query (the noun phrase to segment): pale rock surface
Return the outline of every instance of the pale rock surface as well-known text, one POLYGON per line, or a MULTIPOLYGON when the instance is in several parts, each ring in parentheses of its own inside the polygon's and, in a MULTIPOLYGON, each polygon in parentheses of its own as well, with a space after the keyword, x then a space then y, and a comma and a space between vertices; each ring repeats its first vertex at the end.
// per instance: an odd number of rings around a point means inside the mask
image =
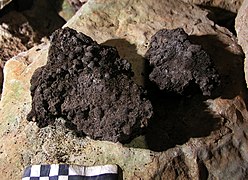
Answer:
POLYGON ((214 7, 224 9, 230 11, 234 13, 237 13, 239 8, 240 8, 241 5, 244 0, 182 0, 185 2, 193 3, 199 5, 211 7, 214 7))
POLYGON ((0 10, 5 6, 11 2, 13 0, 1 0, 0 3, 0 10))
POLYGON ((25 19, 25 18, 16 12, 14 12, 7 15, 5 16, 0 18, 0 96, 2 91, 3 75, 3 68, 6 61, 15 56, 19 53, 27 50, 26 46, 23 44, 20 38, 16 37, 11 33, 11 29, 8 24, 5 23, 5 21, 4 17, 8 16, 12 14, 16 14, 18 18, 18 22, 23 22, 19 20, 21 20, 25 19))
POLYGON ((244 1, 237 15, 235 24, 235 28, 237 33, 238 41, 242 48, 245 54, 246 58, 244 65, 245 73, 245 78, 248 85, 248 64, 247 60, 248 54, 248 0, 244 0, 244 1))
MULTIPOLYGON (((206 13, 195 6, 184 3, 178 0, 170 0, 166 1, 160 0, 138 2, 133 0, 124 0, 117 3, 113 0, 89 0, 65 26, 71 27, 90 36, 99 43, 115 45, 119 51, 121 56, 132 62, 135 73, 135 81, 144 84, 144 61, 142 57, 147 50, 151 36, 161 28, 171 28, 183 27, 185 31, 191 35, 192 40, 203 45, 214 61, 223 81, 220 92, 222 98, 210 99, 201 102, 207 105, 204 110, 208 115, 209 120, 218 121, 219 127, 204 136, 189 136, 187 142, 159 152, 151 151, 144 142, 143 137, 139 137, 129 145, 100 141, 94 141, 88 138, 80 138, 63 126, 64 120, 59 118, 54 126, 50 126, 40 129, 33 122, 27 122, 26 117, 31 108, 30 83, 31 76, 36 69, 46 63, 49 43, 42 44, 16 56, 6 63, 4 71, 4 85, 0 108, 0 165, 1 179, 6 180, 20 179, 24 167, 31 164, 44 163, 69 163, 85 165, 118 164, 123 171, 124 179, 214 179, 247 179, 248 161, 248 155, 247 151, 248 145, 248 113, 242 97, 245 92, 242 70, 243 66, 242 53, 233 36, 228 30, 214 25, 214 23, 206 18, 206 13)), ((184 118, 195 116, 192 112, 193 107, 184 118)), ((176 128, 174 134, 181 133, 176 128)), ((197 122, 199 127, 205 125, 197 122)))
POLYGON ((0 100, 1 98, 2 89, 3 81, 3 67, 1 59, 0 62, 0 100))

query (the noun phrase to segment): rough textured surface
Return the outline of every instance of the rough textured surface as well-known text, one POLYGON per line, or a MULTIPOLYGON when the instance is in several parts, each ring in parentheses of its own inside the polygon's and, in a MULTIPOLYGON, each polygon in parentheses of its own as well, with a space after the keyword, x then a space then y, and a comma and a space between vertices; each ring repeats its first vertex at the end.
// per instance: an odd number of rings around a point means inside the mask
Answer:
POLYGON ((245 73, 245 77, 247 85, 248 85, 248 64, 247 60, 248 54, 248 1, 246 0, 244 0, 244 1, 239 11, 238 12, 235 24, 235 27, 237 34, 239 44, 241 45, 246 57, 244 68, 245 73))
POLYGON ((233 12, 237 13, 239 8, 240 8, 241 5, 244 0, 183 0, 184 2, 188 2, 193 3, 198 5, 207 6, 209 7, 210 6, 223 9, 233 12))
POLYGON ((140 133, 142 128, 148 125, 147 120, 151 118, 152 114, 152 107, 150 102, 145 99, 144 91, 131 80, 132 71, 131 66, 126 60, 120 58, 115 48, 99 45, 90 38, 69 28, 66 28, 55 31, 52 36, 49 52, 48 61, 46 65, 36 70, 31 80, 32 109, 28 116, 30 122, 34 117, 39 127, 44 127, 50 124, 54 124, 55 117, 64 117, 75 125, 77 130, 84 133, 94 139, 124 142, 128 141, 140 133))
POLYGON ((211 91, 219 84, 219 76, 216 70, 212 61, 207 53, 203 50, 201 46, 192 44, 189 40, 187 35, 183 29, 179 28, 172 30, 168 30, 164 29, 157 32, 151 39, 150 46, 145 56, 149 62, 152 67, 152 71, 149 78, 157 84, 161 90, 165 90, 173 92, 181 93, 192 83, 197 84, 202 91, 204 95, 211 95, 211 91))
POLYGON ((224 28, 217 26, 207 18, 205 12, 193 5, 186 4, 178 0, 161 1, 157 0, 152 1, 148 0, 141 1, 125 0, 118 3, 114 0, 89 0, 65 26, 70 26, 90 36, 98 42, 116 46, 121 56, 130 61, 134 65, 135 81, 143 84, 141 72, 145 72, 143 56, 148 48, 151 36, 161 28, 171 29, 182 27, 190 35, 190 39, 193 43, 200 44, 209 53, 215 64, 222 80, 221 97, 213 100, 196 96, 183 102, 170 96, 170 100, 157 97, 160 101, 153 100, 155 120, 156 124, 149 124, 155 129, 150 131, 154 138, 150 138, 149 142, 142 136, 135 139, 129 144, 124 146, 118 143, 91 140, 87 138, 79 138, 76 134, 64 127, 62 119, 56 120, 54 126, 50 125, 41 129, 31 122, 27 122, 26 117, 31 108, 30 83, 31 76, 36 69, 46 63, 48 51, 48 45, 43 44, 19 55, 7 62, 4 71, 4 87, 0 106, 1 110, 0 137, 0 172, 3 180, 11 180, 20 179, 23 167, 30 164, 45 163, 57 163, 61 162, 85 165, 118 164, 123 171, 123 179, 208 179, 247 179, 247 131, 248 117, 246 107, 242 97, 245 92, 245 88, 243 80, 243 61, 240 49, 231 33, 224 28), (161 147, 153 147, 151 142, 157 142, 161 147), (163 112, 157 111, 157 107, 162 107, 163 112), (186 109, 178 113, 178 107, 186 109), (213 129, 214 124, 220 125, 213 129), (157 132, 165 131, 163 134, 157 132), (150 151, 154 149, 159 152, 150 151), (203 107, 198 107, 200 103, 203 107))
POLYGON ((197 5, 204 10, 208 12, 208 13, 207 17, 220 26, 225 27, 230 30, 230 31, 236 35, 235 29, 234 27, 235 23, 235 19, 237 15, 237 13, 243 1, 244 0, 183 0, 184 2, 193 3, 197 5))

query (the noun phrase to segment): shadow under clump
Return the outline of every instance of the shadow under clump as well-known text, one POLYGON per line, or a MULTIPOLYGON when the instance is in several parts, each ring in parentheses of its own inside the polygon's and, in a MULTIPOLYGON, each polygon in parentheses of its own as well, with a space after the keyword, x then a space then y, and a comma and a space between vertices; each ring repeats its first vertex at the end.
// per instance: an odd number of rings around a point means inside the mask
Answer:
POLYGON ((164 151, 170 148, 186 143, 190 138, 197 137, 204 137, 208 136, 211 132, 218 129, 220 124, 220 120, 214 117, 208 111, 207 106, 204 102, 207 98, 202 95, 200 89, 190 87, 196 92, 190 97, 179 95, 175 93, 170 93, 159 90, 155 85, 149 87, 148 92, 149 92, 148 96, 152 103, 153 107, 154 114, 153 119, 149 121, 146 136, 146 142, 149 148, 154 151, 164 151))
POLYGON ((132 65, 132 69, 134 73, 134 77, 133 78, 136 83, 140 85, 144 84, 144 76, 143 78, 145 67, 145 62, 143 57, 137 53, 136 46, 135 44, 132 44, 127 41, 128 40, 122 39, 111 39, 101 44, 115 47, 118 51, 119 54, 121 58, 128 60, 131 65, 132 65))
POLYGON ((157 85, 149 80, 149 75, 151 71, 151 67, 149 65, 147 60, 146 62, 146 80, 145 87, 148 92, 148 97, 152 104, 154 113, 153 119, 150 120, 145 137, 148 148, 154 151, 158 151, 159 152, 164 151, 177 145, 181 145, 187 142, 191 138, 201 137, 205 137, 209 135, 213 131, 219 129, 221 121, 220 119, 213 116, 209 111, 207 106, 205 102, 208 98, 202 95, 200 88, 196 84, 192 83, 185 89, 183 94, 181 95, 163 90, 160 90, 157 85))
MULTIPOLYGON (((146 141, 149 148, 155 151, 163 151, 167 149, 186 142, 192 137, 204 137, 209 135, 213 131, 219 129, 221 122, 220 118, 214 117, 209 113, 205 101, 210 97, 202 96, 199 88, 192 84, 187 89, 182 96, 174 93, 170 93, 159 90, 157 86, 151 82, 150 82, 148 77, 151 71, 151 68, 146 61, 146 89, 148 89, 148 96, 152 103, 154 110, 154 116, 149 124, 146 136, 146 141)), ((217 36, 211 35, 207 35, 203 36, 190 36, 189 38, 191 42, 201 45, 205 51, 209 54, 220 76, 221 80, 220 86, 213 91, 211 98, 220 96, 223 98, 231 99, 238 95, 242 95, 245 96, 246 92, 245 84, 243 58, 243 54, 234 54, 226 49, 228 46, 219 40, 217 36)))
POLYGON ((232 12, 228 10, 222 9, 224 8, 210 6, 204 5, 198 5, 201 9, 205 9, 209 12, 208 13, 207 17, 211 20, 213 21, 220 26, 227 28, 230 31, 235 35, 236 35, 235 26, 235 19, 237 15, 237 13, 232 12))
POLYGON ((152 104, 154 113, 153 117, 149 120, 148 126, 145 132, 145 142, 138 144, 126 144, 125 146, 129 147, 144 148, 144 143, 146 143, 146 148, 156 151, 163 151, 175 146, 186 142, 193 137, 204 137, 209 135, 213 131, 219 128, 220 120, 214 117, 208 112, 207 107, 204 101, 208 98, 203 96, 201 90, 191 82, 189 87, 185 89, 183 95, 179 95, 175 93, 169 93, 165 91, 161 91, 154 83, 149 80, 149 75, 151 71, 151 68, 147 60, 137 53, 136 46, 123 39, 115 39, 113 40, 109 40, 103 44, 116 47, 121 57, 128 60, 131 63, 136 79, 142 79, 143 85, 147 91, 148 97, 152 104))

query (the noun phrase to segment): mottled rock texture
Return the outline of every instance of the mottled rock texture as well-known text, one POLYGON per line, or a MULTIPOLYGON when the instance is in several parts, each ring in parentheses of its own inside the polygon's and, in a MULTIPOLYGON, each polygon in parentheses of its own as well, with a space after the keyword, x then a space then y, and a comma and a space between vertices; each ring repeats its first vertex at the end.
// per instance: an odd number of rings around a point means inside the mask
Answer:
POLYGON ((238 41, 242 48, 245 54, 246 58, 244 67, 246 83, 248 84, 248 64, 247 60, 248 54, 248 1, 246 0, 244 0, 244 1, 237 15, 235 24, 235 28, 237 33, 238 41))
POLYGON ((179 0, 145 0, 141 1, 129 0, 118 1, 114 0, 89 0, 66 25, 93 38, 96 42, 116 46, 120 55, 132 63, 133 70, 135 74, 134 80, 142 85, 143 79, 141 73, 145 71, 143 57, 148 48, 151 37, 156 32, 162 28, 171 29, 182 27, 188 34, 192 42, 203 46, 213 60, 222 80, 221 97, 211 100, 198 94, 192 98, 186 98, 186 102, 170 96, 163 98, 158 94, 153 101, 155 121, 153 125, 149 123, 149 128, 154 127, 146 138, 142 136, 135 139, 128 145, 103 141, 95 141, 88 138, 83 138, 66 128, 62 119, 55 120, 55 125, 50 125, 44 128, 38 128, 35 123, 26 121, 26 116, 31 111, 30 79, 37 68, 46 64, 49 45, 43 44, 33 48, 26 52, 21 54, 7 62, 4 71, 4 84, 2 97, 0 105, 0 171, 2 180, 11 180, 20 179, 24 167, 31 164, 45 163, 66 163, 86 165, 118 164, 123 171, 123 179, 208 179, 247 179, 247 146, 248 114, 242 97, 245 92, 243 77, 243 60, 241 51, 233 35, 227 30, 216 25, 206 17, 206 13, 194 5, 190 5, 179 0), (178 108, 184 108, 185 110, 178 113, 178 108), (151 146, 156 142, 158 147, 151 146), (150 150, 154 148, 157 152, 150 150))
POLYGON ((193 3, 199 5, 211 7, 214 7, 223 9, 233 12, 237 13, 239 8, 240 8, 241 5, 244 0, 183 0, 184 2, 188 2, 193 3))
POLYGON ((219 84, 219 76, 216 70, 212 61, 207 53, 203 50, 201 46, 193 44, 189 41, 188 36, 183 29, 179 28, 172 30, 168 30, 164 29, 157 32, 151 39, 150 46, 145 56, 149 62, 152 67, 152 71, 149 78, 157 84, 161 90, 165 90, 173 92, 181 93, 192 83, 197 84, 203 93, 203 95, 211 95, 211 91, 219 84))
POLYGON ((116 142, 126 142, 140 133, 142 128, 148 125, 147 120, 151 118, 152 114, 152 107, 150 102, 145 99, 145 95, 143 90, 131 80, 132 73, 131 66, 126 60, 120 58, 116 49, 111 47, 99 45, 86 35, 77 32, 69 28, 66 28, 55 31, 52 36, 49 52, 48 61, 46 65, 36 70, 31 80, 32 109, 28 116, 28 120, 36 119, 35 120, 40 128, 54 123, 56 117, 64 117, 70 122, 75 125, 77 130, 82 132, 94 139, 103 140, 108 140, 116 142))

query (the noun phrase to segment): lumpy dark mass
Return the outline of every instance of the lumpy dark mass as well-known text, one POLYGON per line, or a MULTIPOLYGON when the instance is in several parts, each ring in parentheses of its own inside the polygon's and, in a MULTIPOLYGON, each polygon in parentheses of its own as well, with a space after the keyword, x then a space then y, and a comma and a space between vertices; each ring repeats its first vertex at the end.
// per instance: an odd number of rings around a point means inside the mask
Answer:
POLYGON ((149 62, 152 67, 152 71, 149 76, 150 80, 155 82, 161 90, 165 90, 182 94, 190 84, 196 84, 201 90, 204 95, 210 95, 214 88, 220 84, 220 79, 216 69, 208 54, 204 51, 200 45, 192 44, 189 40, 187 35, 181 27, 177 29, 169 30, 163 29, 157 32, 151 39, 150 46, 145 56, 149 61, 149 62))
POLYGON ((31 83, 32 109, 27 118, 30 121, 35 121, 40 128, 54 124, 56 117, 62 117, 74 126, 78 132, 80 131, 94 139, 101 140, 118 141, 123 143, 128 141, 138 135, 147 124, 152 115, 152 106, 149 100, 147 100, 145 91, 131 80, 133 73, 131 69, 131 65, 125 60, 119 57, 117 50, 112 47, 100 45, 87 36, 69 28, 64 28, 54 32, 51 38, 51 43, 48 56, 48 60, 46 65, 37 69, 32 76, 31 83))

